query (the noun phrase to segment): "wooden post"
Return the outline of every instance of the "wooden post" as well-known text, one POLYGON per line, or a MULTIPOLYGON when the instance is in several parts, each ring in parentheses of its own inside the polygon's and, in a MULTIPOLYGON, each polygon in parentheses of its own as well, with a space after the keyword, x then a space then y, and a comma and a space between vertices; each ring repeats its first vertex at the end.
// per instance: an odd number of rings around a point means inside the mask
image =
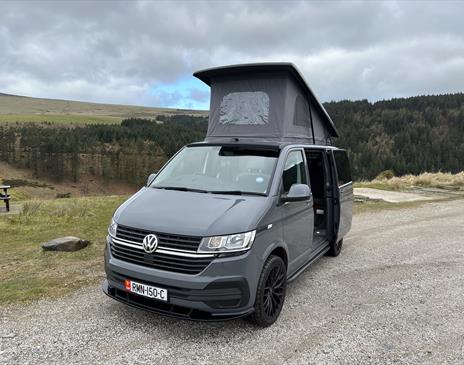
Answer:
POLYGON ((11 186, 4 185, 2 186, 0 186, 0 189, 3 189, 4 193, 5 194, 1 194, 0 192, 0 199, 1 197, 3 201, 4 200, 6 207, 6 211, 9 212, 10 210, 9 200, 10 198, 8 195, 8 190, 10 187, 11 186))

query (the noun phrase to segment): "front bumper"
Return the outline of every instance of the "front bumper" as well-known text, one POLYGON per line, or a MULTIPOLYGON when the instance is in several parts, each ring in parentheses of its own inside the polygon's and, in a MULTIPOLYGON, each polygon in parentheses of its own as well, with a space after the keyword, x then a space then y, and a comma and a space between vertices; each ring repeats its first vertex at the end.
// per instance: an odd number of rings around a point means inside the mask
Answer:
POLYGON ((251 250, 239 256, 216 258, 200 273, 196 275, 190 275, 160 270, 130 263, 113 257, 108 246, 111 242, 109 238, 105 254, 105 269, 107 277, 102 286, 105 294, 123 303, 142 309, 173 317, 195 320, 224 320, 252 314, 256 290, 256 282, 261 268, 251 250), (168 302, 148 298, 128 292, 124 286, 124 279, 129 279, 168 290, 168 302))
POLYGON ((123 303, 136 308, 152 312, 166 316, 184 319, 202 321, 219 321, 237 318, 251 314, 254 309, 243 310, 239 311, 235 310, 228 312, 214 313, 189 307, 174 304, 175 300, 171 300, 172 294, 168 303, 152 299, 146 298, 109 285, 108 280, 105 280, 102 285, 103 292, 110 297, 123 303))

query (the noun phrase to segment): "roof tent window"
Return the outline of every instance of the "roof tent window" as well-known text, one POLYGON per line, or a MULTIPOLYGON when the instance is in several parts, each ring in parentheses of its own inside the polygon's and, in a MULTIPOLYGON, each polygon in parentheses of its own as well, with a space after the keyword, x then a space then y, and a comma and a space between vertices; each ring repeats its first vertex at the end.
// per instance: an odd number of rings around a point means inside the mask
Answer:
POLYGON ((309 128, 310 126, 310 122, 309 107, 307 102, 305 98, 304 98, 300 95, 298 95, 295 102, 295 107, 293 125, 303 127, 309 128))
POLYGON ((230 93, 224 96, 220 105, 220 112, 219 123, 225 125, 263 125, 268 124, 269 118, 269 97, 267 93, 262 91, 255 91, 251 92, 236 92, 230 93))

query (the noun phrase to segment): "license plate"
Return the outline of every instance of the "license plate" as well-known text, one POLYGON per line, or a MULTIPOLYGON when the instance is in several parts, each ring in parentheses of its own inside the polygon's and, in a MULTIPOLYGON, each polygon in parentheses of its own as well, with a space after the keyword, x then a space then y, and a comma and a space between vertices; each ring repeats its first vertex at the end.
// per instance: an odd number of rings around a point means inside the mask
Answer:
POLYGON ((150 298, 164 301, 168 301, 168 290, 160 288, 147 285, 129 280, 125 280, 124 285, 125 285, 125 289, 133 293, 150 298))

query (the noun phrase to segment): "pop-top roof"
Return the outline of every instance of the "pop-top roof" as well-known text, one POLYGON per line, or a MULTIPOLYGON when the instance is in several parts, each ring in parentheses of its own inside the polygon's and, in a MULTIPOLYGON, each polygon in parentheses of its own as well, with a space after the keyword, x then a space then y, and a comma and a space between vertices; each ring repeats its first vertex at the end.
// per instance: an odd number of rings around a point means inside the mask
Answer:
POLYGON ((194 76, 201 80, 211 87, 211 99, 210 114, 207 138, 234 137, 260 137, 269 139, 292 140, 325 143, 332 137, 338 137, 338 133, 332 120, 296 67, 291 63, 256 63, 218 67, 195 72, 194 76))

